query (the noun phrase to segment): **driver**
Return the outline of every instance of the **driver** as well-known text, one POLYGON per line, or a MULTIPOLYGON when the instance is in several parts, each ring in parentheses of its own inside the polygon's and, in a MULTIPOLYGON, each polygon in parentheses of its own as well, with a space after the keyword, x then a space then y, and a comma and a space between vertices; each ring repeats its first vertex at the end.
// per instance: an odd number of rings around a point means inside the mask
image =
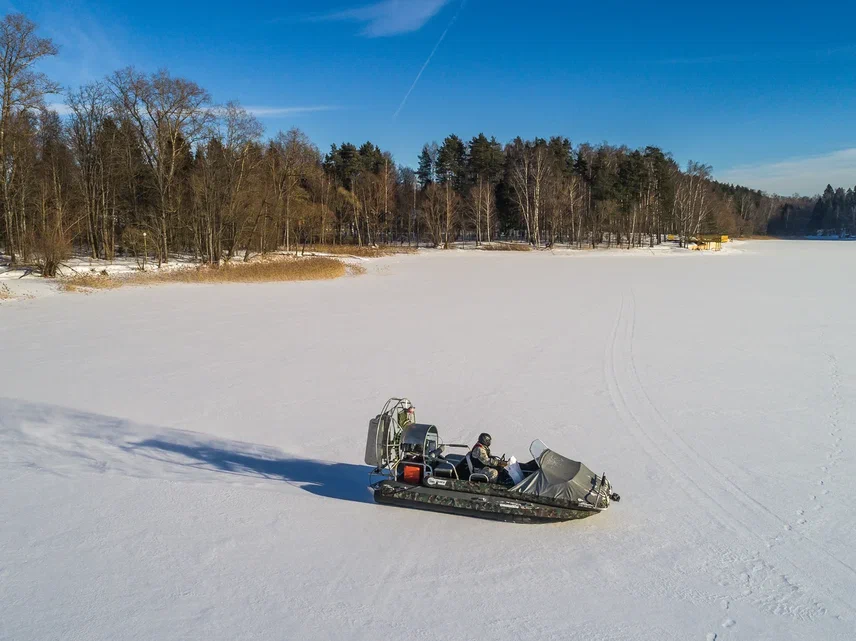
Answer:
POLYGON ((473 467, 473 471, 485 474, 488 478, 489 482, 493 483, 497 481, 500 471, 504 465, 500 458, 491 456, 490 452, 491 438, 490 434, 486 433, 481 433, 477 442, 470 452, 470 457, 473 467))

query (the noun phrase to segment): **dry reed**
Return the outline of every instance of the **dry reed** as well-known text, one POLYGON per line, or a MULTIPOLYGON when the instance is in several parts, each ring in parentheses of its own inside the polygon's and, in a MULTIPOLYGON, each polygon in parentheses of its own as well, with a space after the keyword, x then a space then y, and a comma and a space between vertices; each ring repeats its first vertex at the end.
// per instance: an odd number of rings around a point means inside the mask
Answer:
POLYGON ((497 242, 495 243, 485 244, 481 245, 481 249, 485 251, 532 251, 532 247, 529 243, 507 242, 497 242))
POLYGON ((112 276, 104 274, 82 274, 62 280, 61 287, 67 291, 72 291, 92 289, 110 289, 128 285, 145 285, 167 283, 209 284, 216 283, 254 283, 334 279, 343 276, 349 272, 353 274, 362 273, 338 259, 322 257, 307 257, 303 258, 290 258, 243 263, 230 263, 217 267, 205 266, 177 269, 169 271, 137 272, 129 275, 119 276, 112 276))

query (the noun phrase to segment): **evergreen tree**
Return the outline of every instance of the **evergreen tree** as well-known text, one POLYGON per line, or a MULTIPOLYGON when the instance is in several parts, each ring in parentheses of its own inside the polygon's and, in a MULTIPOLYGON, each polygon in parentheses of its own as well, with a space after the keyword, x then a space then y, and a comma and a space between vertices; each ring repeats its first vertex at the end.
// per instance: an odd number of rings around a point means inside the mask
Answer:
POLYGON ((467 166, 466 147, 462 140, 456 135, 452 134, 445 139, 439 150, 437 158, 437 176, 440 183, 451 181, 453 188, 458 191, 462 191, 466 181, 466 170, 467 166))
POLYGON ((421 188, 424 189, 429 185, 435 183, 437 179, 437 162, 439 151, 437 143, 425 144, 419 156, 418 163, 417 175, 421 188))
POLYGON ((818 200, 815 205, 809 224, 809 232, 814 233, 821 229, 825 229, 825 225, 830 219, 833 214, 833 209, 835 196, 835 192, 831 185, 827 185, 822 196, 818 200))

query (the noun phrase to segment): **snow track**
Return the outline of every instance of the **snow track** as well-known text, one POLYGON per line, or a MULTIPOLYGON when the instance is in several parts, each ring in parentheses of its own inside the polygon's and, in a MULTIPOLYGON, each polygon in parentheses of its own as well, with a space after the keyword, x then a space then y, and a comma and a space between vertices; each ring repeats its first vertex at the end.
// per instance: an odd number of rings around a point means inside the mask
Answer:
MULTIPOLYGON (((716 520, 729 534, 729 544, 721 552, 721 566, 716 568, 721 586, 733 588, 722 600, 723 609, 728 609, 731 602, 743 600, 773 614, 809 621, 827 614, 825 601, 835 605, 836 614, 852 621, 856 605, 839 596, 851 593, 856 582, 856 569, 829 552, 821 545, 795 530, 792 523, 768 509, 701 453, 667 421, 646 391, 638 372, 633 348, 636 328, 636 302, 633 290, 623 296, 604 358, 607 385, 618 415, 650 457, 658 463, 666 474, 669 493, 680 493, 716 520), (776 533, 782 529, 805 543, 798 557, 788 551, 788 542, 776 533)), ((840 402, 835 361, 832 357, 832 387, 837 409, 840 402)), ((690 513, 682 513, 692 527, 696 518, 690 513)), ((830 422, 833 427, 831 434, 837 434, 834 410, 830 422)))

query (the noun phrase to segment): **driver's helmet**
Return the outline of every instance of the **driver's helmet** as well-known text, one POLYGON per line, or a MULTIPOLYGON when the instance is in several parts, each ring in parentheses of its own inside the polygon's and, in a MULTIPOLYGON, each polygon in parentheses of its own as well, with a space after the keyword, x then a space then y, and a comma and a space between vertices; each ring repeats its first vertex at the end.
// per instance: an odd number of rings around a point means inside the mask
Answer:
POLYGON ((480 433, 477 443, 489 448, 492 442, 491 435, 487 433, 480 433))

